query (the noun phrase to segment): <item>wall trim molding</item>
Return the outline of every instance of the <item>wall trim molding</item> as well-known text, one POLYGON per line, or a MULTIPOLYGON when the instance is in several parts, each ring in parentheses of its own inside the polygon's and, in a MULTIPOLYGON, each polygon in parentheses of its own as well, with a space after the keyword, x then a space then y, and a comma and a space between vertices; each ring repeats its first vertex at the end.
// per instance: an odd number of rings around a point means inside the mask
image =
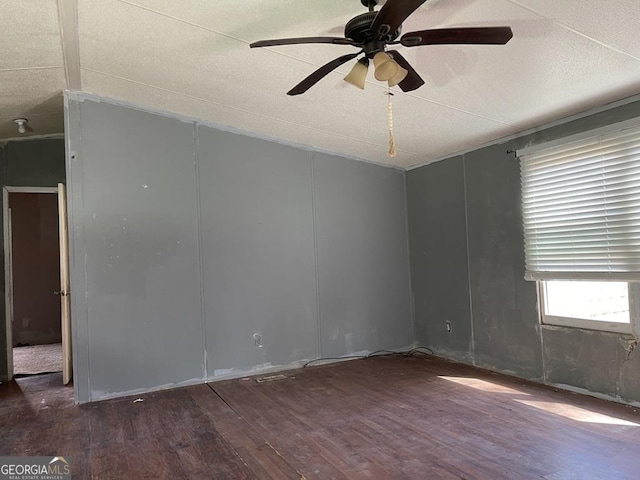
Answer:
POLYGON ((178 120, 187 123, 195 123, 199 125, 243 136, 266 141, 306 151, 338 157, 392 169, 403 172, 404 168, 358 157, 325 150, 308 145, 287 141, 274 137, 244 130, 228 125, 220 124, 195 117, 189 116, 145 106, 122 100, 82 91, 78 91, 64 90, 65 108, 68 106, 68 100, 73 100, 78 102, 91 101, 129 108, 142 112, 158 115, 178 120))

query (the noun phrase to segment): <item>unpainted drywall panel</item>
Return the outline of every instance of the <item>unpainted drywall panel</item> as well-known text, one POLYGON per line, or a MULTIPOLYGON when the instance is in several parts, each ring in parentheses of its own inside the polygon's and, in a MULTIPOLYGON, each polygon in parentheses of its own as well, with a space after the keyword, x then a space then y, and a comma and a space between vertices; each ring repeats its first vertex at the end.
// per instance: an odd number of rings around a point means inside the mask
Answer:
POLYGON ((462 156, 444 162, 440 162, 407 172, 407 189, 412 277, 416 343, 430 346, 435 351, 454 358, 469 361, 473 350, 469 293, 464 178, 462 156))
POLYGON ((618 391, 619 397, 628 401, 633 401, 640 404, 640 383, 638 380, 640 369, 640 349, 637 343, 639 339, 637 337, 633 339, 627 338, 622 338, 625 349, 623 362, 620 371, 619 389, 618 391))
MULTIPOLYGON (((622 367, 628 361, 627 354, 637 356, 625 349, 628 345, 623 337, 618 334, 568 328, 546 327, 542 328, 545 359, 545 377, 548 383, 568 385, 614 397, 621 396, 623 400, 637 400, 637 396, 626 396, 627 392, 623 389, 622 378, 622 367)), ((638 384, 637 379, 633 383, 638 384)))
POLYGON ((466 185, 469 253, 469 265, 476 364, 513 372, 531 378, 542 378, 541 351, 538 320, 536 309, 537 296, 535 283, 524 281, 524 264, 519 161, 506 152, 512 145, 495 145, 464 155, 466 185))
POLYGON ((70 228, 83 230, 82 243, 74 242, 71 292, 75 299, 75 312, 86 310, 88 345, 82 344, 78 348, 88 348, 90 398, 96 399, 124 392, 191 381, 204 378, 203 339, 198 244, 196 178, 193 125, 175 119, 147 113, 130 108, 86 100, 79 103, 81 137, 71 136, 81 145, 71 145, 76 155, 71 161, 71 169, 81 169, 82 177, 73 177, 72 194, 69 199, 73 222, 70 228), (84 265, 84 285, 76 270, 84 265))
POLYGON ((413 343, 413 332, 410 303, 410 288, 404 178, 404 174, 396 170, 318 153, 313 153, 314 193, 317 245, 318 284, 322 355, 327 358, 365 351, 405 347, 413 343))
POLYGON ((274 143, 200 126, 198 130, 198 150, 200 205, 204 282, 203 286, 206 321, 206 340, 209 377, 292 363, 304 359, 316 358, 318 354, 317 310, 314 250, 310 152, 274 143), (262 346, 255 346, 254 333, 261 336, 262 346))

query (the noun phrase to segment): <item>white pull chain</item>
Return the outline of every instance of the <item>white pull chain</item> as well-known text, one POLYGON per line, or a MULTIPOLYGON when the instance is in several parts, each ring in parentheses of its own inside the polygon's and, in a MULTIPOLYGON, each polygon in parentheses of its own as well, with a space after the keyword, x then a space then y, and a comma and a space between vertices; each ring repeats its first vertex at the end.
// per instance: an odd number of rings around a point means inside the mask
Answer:
POLYGON ((396 155, 394 134, 393 131, 393 119, 392 102, 391 98, 393 94, 388 87, 385 93, 388 97, 387 108, 387 115, 389 135, 389 144, 388 157, 395 157, 396 155))

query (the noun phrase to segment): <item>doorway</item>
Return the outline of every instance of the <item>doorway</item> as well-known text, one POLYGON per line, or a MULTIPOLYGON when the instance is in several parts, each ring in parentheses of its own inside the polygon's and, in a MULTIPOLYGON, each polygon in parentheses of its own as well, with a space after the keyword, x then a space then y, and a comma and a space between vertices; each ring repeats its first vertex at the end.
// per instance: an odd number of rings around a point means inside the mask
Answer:
POLYGON ((60 184, 58 188, 4 187, 3 196, 4 202, 5 290, 9 378, 45 373, 63 372, 64 384, 70 380, 70 328, 65 303, 68 299, 68 288, 60 287, 65 272, 61 272, 61 257, 66 261, 66 223, 61 221, 65 217, 64 187, 60 184), (61 255, 63 242, 65 246, 65 253, 61 255))

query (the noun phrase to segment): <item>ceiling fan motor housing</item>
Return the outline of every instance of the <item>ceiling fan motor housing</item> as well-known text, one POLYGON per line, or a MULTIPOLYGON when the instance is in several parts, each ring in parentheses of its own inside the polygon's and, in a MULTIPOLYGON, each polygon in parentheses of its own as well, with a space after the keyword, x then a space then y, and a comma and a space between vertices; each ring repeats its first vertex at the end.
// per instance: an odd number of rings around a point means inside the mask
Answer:
MULTIPOLYGON (((345 37, 353 40, 358 43, 364 44, 373 40, 374 34, 371 30, 371 26, 378 13, 379 12, 371 11, 357 16, 351 19, 345 26, 345 37)), ((401 26, 396 31, 388 34, 382 41, 389 42, 393 41, 401 34, 401 26)))

